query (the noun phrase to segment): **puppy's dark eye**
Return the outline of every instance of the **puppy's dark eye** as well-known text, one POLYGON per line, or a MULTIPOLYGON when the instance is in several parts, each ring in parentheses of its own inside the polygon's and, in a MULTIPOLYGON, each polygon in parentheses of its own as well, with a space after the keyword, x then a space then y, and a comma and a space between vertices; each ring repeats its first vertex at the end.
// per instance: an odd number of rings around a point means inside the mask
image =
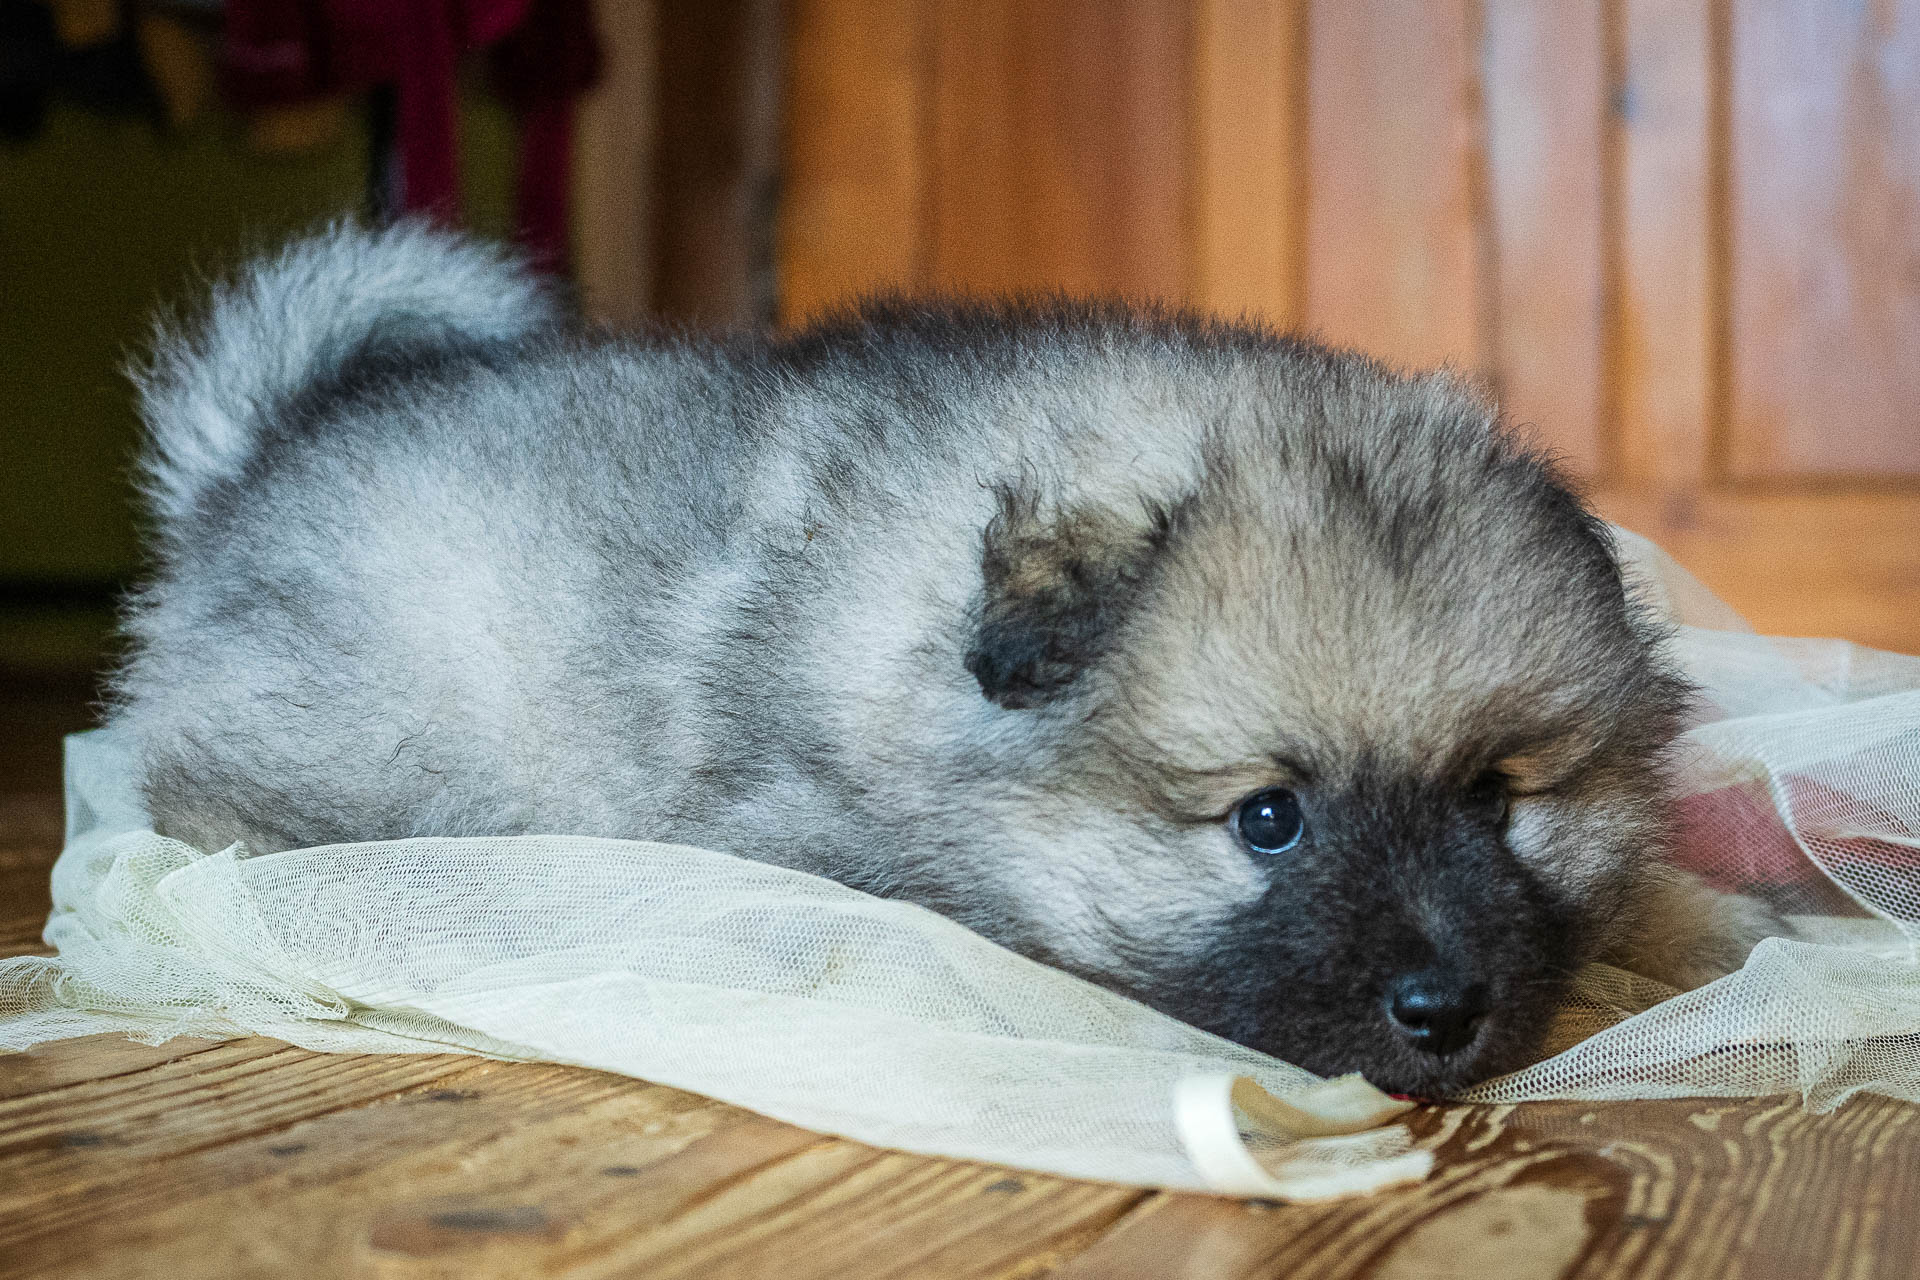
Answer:
POLYGON ((1467 788, 1467 800, 1477 811, 1490 817, 1496 828, 1504 831, 1509 820, 1511 801, 1509 779, 1497 770, 1490 770, 1479 777, 1467 788))
POLYGON ((1257 792, 1243 800, 1233 814, 1232 825, 1241 842, 1251 851, 1265 855, 1279 854, 1296 845, 1304 833, 1304 820, 1298 800, 1293 791, 1273 788, 1257 792))

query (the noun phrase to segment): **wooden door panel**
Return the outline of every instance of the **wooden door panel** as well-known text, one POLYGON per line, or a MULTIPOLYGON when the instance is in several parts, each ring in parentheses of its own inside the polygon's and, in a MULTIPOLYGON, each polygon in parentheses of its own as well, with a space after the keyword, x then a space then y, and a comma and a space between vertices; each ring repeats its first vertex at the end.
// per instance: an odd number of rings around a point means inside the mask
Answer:
POLYGON ((1734 473, 1747 479, 1817 475, 1920 475, 1920 0, 1841 4, 1825 0, 1736 0, 1731 9, 1731 424, 1727 457, 1734 473))
POLYGON ((1247 314, 1288 329, 1301 324, 1304 310, 1303 230, 1307 174, 1305 143, 1305 67, 1308 0, 1201 0, 1196 9, 1193 154, 1194 222, 1193 300, 1199 305, 1228 316, 1247 314))
POLYGON ((1577 473, 1591 476, 1605 471, 1607 397, 1605 165, 1606 27, 1601 0, 1485 0, 1481 12, 1479 83, 1485 119, 1487 204, 1482 239, 1489 246, 1491 367, 1509 420, 1561 454, 1577 473))
POLYGON ((776 239, 780 280, 780 316, 790 323, 861 292, 924 285, 930 264, 925 226, 933 157, 924 143, 930 126, 932 48, 928 6, 910 3, 876 5, 867 0, 809 0, 788 6, 786 123, 783 145, 785 183, 776 239))
POLYGON ((931 193, 931 283, 970 292, 1061 288, 1078 293, 1121 291, 1180 299, 1189 290, 1188 113, 1191 30, 1190 6, 1177 0, 1069 0, 1041 5, 1014 0, 935 5, 931 193))
POLYGON ((1058 4, 790 0, 793 79, 781 264, 789 318, 875 279, 979 289, 1049 287, 1159 295, 1303 326, 1406 365, 1456 364, 1497 386, 1509 413, 1595 481, 1603 511, 1665 544, 1761 628, 1920 646, 1920 0, 1837 5, 1814 0, 1068 0, 1058 4))
POLYGON ((1891 492, 1752 493, 1707 490, 1664 494, 1640 488, 1599 491, 1595 504, 1609 518, 1656 541, 1764 634, 1840 637, 1879 648, 1920 653, 1920 499, 1920 495, 1891 492))
POLYGON ((1307 205, 1306 321, 1325 338, 1410 366, 1456 365, 1473 372, 1483 364, 1479 282, 1479 252, 1470 179, 1476 142, 1467 0, 1318 0, 1311 10, 1308 72, 1309 187, 1307 205))
POLYGON ((1621 78, 1612 101, 1613 128, 1619 152, 1620 273, 1615 327, 1618 479, 1657 490, 1694 486, 1708 474, 1716 315, 1710 213, 1711 146, 1709 74, 1712 62, 1708 11, 1700 0, 1623 0, 1622 13, 1624 48, 1621 78))

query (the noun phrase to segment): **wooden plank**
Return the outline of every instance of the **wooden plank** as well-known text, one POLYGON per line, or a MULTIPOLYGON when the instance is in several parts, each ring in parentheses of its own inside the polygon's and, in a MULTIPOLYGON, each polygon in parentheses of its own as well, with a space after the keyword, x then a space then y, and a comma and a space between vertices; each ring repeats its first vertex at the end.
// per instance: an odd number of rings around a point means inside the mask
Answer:
POLYGON ((1327 338, 1406 365, 1429 366, 1447 362, 1475 371, 1485 365, 1474 182, 1479 123, 1467 0, 1318 0, 1310 20, 1310 165, 1307 223, 1307 322, 1327 338))
MULTIPOLYGON (((51 778, 40 778, 41 790, 0 795, 0 956, 46 953, 39 938, 51 907, 49 872, 62 843, 64 817, 61 803, 51 778)), ((39 743, 44 754, 59 759, 58 735, 49 735, 39 743)), ((40 775, 47 761, 43 758, 30 773, 40 775)))
POLYGON ((652 289, 653 174, 657 134, 654 0, 624 0, 595 10, 595 23, 605 52, 602 80, 581 103, 578 118, 573 185, 575 207, 576 273, 584 309, 595 321, 627 327, 642 322, 650 312, 652 289))
POLYGON ((1306 105, 1306 0, 1201 0, 1196 11, 1194 94, 1194 300, 1202 306, 1228 315, 1251 314, 1286 328, 1300 324, 1304 314, 1304 253, 1306 105))
POLYGON ((651 259, 655 308, 672 319, 710 326, 751 326, 774 321, 773 222, 777 185, 781 48, 778 0, 657 0, 659 138, 654 190, 655 238, 651 259))
MULTIPOLYGON (((45 871, 57 855, 63 834, 64 814, 56 783, 48 779, 41 790, 0 795, 0 873, 12 871, 45 871)), ((60 750, 58 739, 44 745, 44 750, 58 761, 60 750)))
POLYGON ((924 224, 931 100, 930 15, 924 2, 877 6, 862 0, 796 0, 787 7, 787 86, 783 187, 778 228, 781 318, 793 324, 855 293, 887 287, 909 288, 925 284, 930 249, 924 224))
POLYGON ((1578 475, 1597 476, 1606 460, 1602 424, 1606 297, 1604 227, 1603 145, 1606 93, 1604 18, 1602 0, 1572 0, 1544 5, 1531 0, 1484 0, 1481 60, 1486 122, 1494 300, 1498 316, 1491 359, 1509 419, 1561 455, 1578 475))
POLYGON ((33 1240, 52 1239, 108 1217, 129 1220, 217 1185, 236 1171, 218 1161, 175 1163, 182 1156, 285 1130, 329 1111, 357 1107, 433 1084, 473 1066, 470 1058, 317 1054, 255 1037, 231 1041, 150 1067, 0 1101, 0 1259, 19 1254, 33 1240))
POLYGON ((1192 30, 1190 7, 1179 0, 1070 0, 1044 5, 988 0, 938 5, 934 41, 934 70, 931 282, 954 289, 979 292, 1060 288, 1079 293, 1116 291, 1183 299, 1190 291, 1188 79, 1192 30))
POLYGON ((19 1053, 0 1056, 0 1100, 45 1093, 79 1083, 105 1080, 207 1051, 222 1042, 180 1036, 155 1046, 131 1040, 115 1032, 44 1043, 19 1053))
MULTIPOLYGON (((1806 1117, 1794 1100, 1423 1109, 1415 1129, 1441 1158, 1436 1176, 1419 1186, 1325 1205, 1272 1205, 1146 1193, 895 1154, 810 1135, 680 1093, 575 1068, 472 1062, 424 1087, 319 1113, 284 1126, 142 1157, 104 1143, 62 1145, 62 1166, 0 1176, 0 1187, 29 1186, 33 1203, 6 1203, 0 1275, 310 1274, 707 1277, 1300 1275, 1530 1277, 1581 1268, 1582 1276, 1810 1274, 1820 1258, 1845 1255, 1852 1276, 1903 1276, 1914 1241, 1910 1215, 1843 1208, 1902 1205, 1920 1192, 1920 1107, 1862 1098, 1832 1117, 1806 1117)), ((251 1063, 252 1079, 301 1063, 270 1044, 238 1042, 199 1098, 176 1091, 182 1072, 156 1069, 120 1076, 112 1087, 150 1116, 170 1097, 207 1120, 235 1105, 220 1071, 251 1063)), ((237 1107, 249 1111, 261 1092, 243 1089, 237 1107)), ((332 1058, 345 1069, 382 1059, 332 1058)))
POLYGON ((61 756, 63 736, 88 728, 94 719, 91 704, 98 695, 94 679, 88 673, 10 669, 0 665, 0 704, 6 708, 5 732, 0 732, 0 847, 36 837, 47 818, 27 814, 22 805, 36 807, 39 815, 50 814, 56 830, 60 818, 61 756))
POLYGON ((1920 538, 1920 495, 1885 492, 1776 493, 1712 492, 1663 494, 1639 488, 1600 490, 1596 507, 1609 518, 1653 539, 1765 634, 1838 636, 1875 647, 1920 654, 1920 538))
POLYGON ((1620 275, 1616 323, 1619 479, 1656 488, 1693 486, 1709 474, 1717 313, 1712 266, 1711 179, 1710 116, 1713 65, 1709 6, 1696 0, 1622 0, 1624 64, 1621 82, 1611 96, 1621 171, 1620 275))
POLYGON ((1436 1175, 1419 1186, 1322 1205, 1276 1205, 1142 1192, 889 1153, 812 1135, 673 1091, 576 1069, 529 1064, 474 1063, 426 1088, 317 1115, 282 1128, 142 1161, 75 1146, 63 1158, 120 1166, 111 1181, 64 1180, 60 1169, 37 1174, 49 1194, 24 1219, 14 1205, 0 1275, 283 1275, 771 1277, 958 1276, 1464 1276, 1492 1280, 1572 1273, 1593 1276, 1820 1275, 1821 1259, 1845 1258, 1849 1277, 1904 1276, 1915 1241, 1912 1216, 1893 1211, 1920 1193, 1920 1107, 1864 1097, 1830 1117, 1807 1117, 1793 1099, 1431 1108, 1416 1114, 1416 1129, 1440 1157, 1436 1175))
MULTIPOLYGON (((714 1276, 779 1277, 783 1280, 832 1280, 851 1275, 924 1275, 950 1277, 988 1277, 1038 1273, 1046 1264, 1075 1254, 1150 1194, 1144 1191, 1065 1180, 986 1166, 881 1152, 860 1164, 838 1169, 807 1197, 782 1197, 769 1204, 765 1189, 747 1182, 645 1235, 627 1239, 588 1275, 640 1274, 696 1280, 714 1276)), ((837 1145, 808 1155, 844 1161, 853 1144, 837 1145)), ((787 1178, 791 1171, 780 1168, 767 1177, 787 1178)))
MULTIPOLYGON (((52 1092, 26 1092, 0 1101, 0 1167, 21 1175, 38 1165, 49 1151, 86 1149, 117 1160, 154 1158, 278 1127, 286 1118, 414 1087, 470 1065, 470 1058, 453 1055, 346 1055, 317 1053, 263 1037, 244 1037, 183 1054, 178 1049, 158 1063, 134 1072, 97 1076, 52 1092)), ((0 1205, 17 1207, 16 1197, 36 1194, 24 1176, 0 1197, 0 1205)))
MULTIPOLYGON (((46 946, 41 940, 48 912, 44 909, 28 914, 0 920, 0 958, 23 955, 52 955, 52 948, 46 946)), ((0 894, 11 900, 17 896, 0 888, 0 894)), ((42 879, 45 873, 41 873, 35 880, 42 879)))
POLYGON ((1906 1277, 1912 1271, 1912 1218, 1892 1208, 1920 1195, 1920 1108, 1884 1099, 1861 1097, 1831 1117, 1808 1117, 1795 1099, 1739 1103, 1687 1099, 1608 1106, 1574 1103, 1430 1110, 1419 1119, 1440 1158, 1436 1173, 1423 1184, 1321 1205, 1273 1205, 1162 1196, 1055 1273, 1055 1280, 1147 1280, 1172 1275, 1345 1278, 1501 1280, 1576 1274, 1586 1280, 1633 1277, 1811 1276, 1906 1277))
MULTIPOLYGON (((31 1202, 9 1203, 0 1274, 162 1276, 190 1272, 228 1275, 327 1274, 838 1276, 912 1267, 940 1275, 996 1275, 1035 1258, 1069 1257, 1146 1193, 874 1150, 800 1131, 682 1093, 574 1068, 467 1062, 464 1068, 399 1096, 334 1108, 267 1133, 233 1135, 157 1159, 103 1143, 61 1146, 51 1166, 5 1181, 34 1184, 31 1202)), ((176 1098, 203 1125, 222 1104, 222 1086, 211 1080, 203 1098, 180 1096, 156 1069, 120 1077, 115 1091, 144 1108, 176 1098)), ((266 1073, 284 1070, 278 1051, 237 1042, 234 1055, 266 1073)), ((346 1071, 388 1060, 346 1056, 332 1059, 346 1071)))
MULTIPOLYGON (((604 1196, 649 1203, 641 1170, 713 1133, 746 1121, 760 1125, 763 1138, 739 1156, 751 1165, 819 1139, 671 1090, 580 1069, 464 1060, 459 1068, 423 1086, 377 1098, 333 1093, 297 1122, 144 1161, 90 1147, 60 1153, 67 1162, 88 1161, 82 1170, 52 1169, 39 1176, 54 1184, 26 1216, 10 1216, 8 1248, 0 1251, 0 1274, 353 1274, 373 1261, 400 1262, 502 1242, 522 1251, 549 1242, 550 1230, 526 1228, 519 1184, 557 1178, 604 1196)), ((397 1060, 334 1055, 341 1068, 397 1060)), ((222 1099, 212 1092, 195 1105, 205 1120, 222 1099)), ((555 1222, 569 1215, 567 1207, 548 1201, 555 1222)))
POLYGON ((43 953, 40 937, 51 907, 49 870, 53 859, 49 857, 35 865, 9 867, 0 865, 0 927, 0 956, 43 953))
POLYGON ((1732 0, 1731 166, 1732 235, 1732 416, 1727 442, 1730 467, 1740 477, 1789 477, 1813 474, 1920 475, 1920 173, 1920 0, 1838 5, 1817 0, 1732 0))

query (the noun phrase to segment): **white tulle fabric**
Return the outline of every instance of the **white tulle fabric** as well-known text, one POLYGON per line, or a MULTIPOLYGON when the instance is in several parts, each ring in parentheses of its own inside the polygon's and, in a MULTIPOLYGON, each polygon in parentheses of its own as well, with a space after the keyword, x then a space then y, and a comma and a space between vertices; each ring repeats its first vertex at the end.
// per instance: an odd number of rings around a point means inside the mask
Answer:
MULTIPOLYGON (((44 936, 57 955, 0 961, 0 1050, 113 1030, 155 1043, 173 1036, 271 1035, 312 1049, 348 1052, 464 1052, 581 1064, 698 1092, 806 1127, 895 1148, 1137 1185, 1310 1199, 1422 1177, 1431 1162, 1391 1120, 1405 1107, 1354 1078, 1328 1082, 1011 953, 930 912, 706 849, 566 837, 407 840, 303 849, 259 857, 196 849, 153 833, 112 736, 95 732, 68 742, 68 844, 53 871, 54 910, 44 936)), ((1920 661, 1841 643, 1758 637, 1649 544, 1620 535, 1644 590, 1678 622, 1677 654, 1708 700, 1685 740, 1682 859, 1717 883, 1765 897, 1790 915, 1797 936, 1764 941, 1738 973, 1686 994, 1604 966, 1587 971, 1561 1015, 1553 1056, 1468 1094, 1484 1101, 1795 1093, 1820 1110, 1862 1089, 1920 1100, 1920 661)))

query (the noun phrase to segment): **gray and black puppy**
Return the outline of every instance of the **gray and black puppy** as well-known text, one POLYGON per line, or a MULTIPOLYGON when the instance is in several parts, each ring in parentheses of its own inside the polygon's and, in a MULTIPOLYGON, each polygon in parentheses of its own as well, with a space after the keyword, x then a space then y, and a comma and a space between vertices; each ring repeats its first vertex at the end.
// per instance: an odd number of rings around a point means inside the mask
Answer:
POLYGON ((343 228, 292 246, 219 289, 198 323, 163 335, 143 385, 157 569, 126 613, 133 646, 109 718, 130 739, 158 828, 210 849, 243 840, 253 850, 414 835, 580 833, 707 845, 928 905, 1003 943, 1317 1071, 1360 1070, 1386 1088, 1436 1094, 1515 1065, 1534 1049, 1573 969, 1605 956, 1686 986, 1738 964, 1765 914, 1666 868, 1664 755, 1688 696, 1624 585, 1607 533, 1541 458, 1498 428, 1487 404, 1446 375, 1401 376, 1359 356, 1249 327, 1114 305, 870 305, 778 340, 595 336, 570 328, 538 284, 490 248, 406 225, 378 233, 343 228))

